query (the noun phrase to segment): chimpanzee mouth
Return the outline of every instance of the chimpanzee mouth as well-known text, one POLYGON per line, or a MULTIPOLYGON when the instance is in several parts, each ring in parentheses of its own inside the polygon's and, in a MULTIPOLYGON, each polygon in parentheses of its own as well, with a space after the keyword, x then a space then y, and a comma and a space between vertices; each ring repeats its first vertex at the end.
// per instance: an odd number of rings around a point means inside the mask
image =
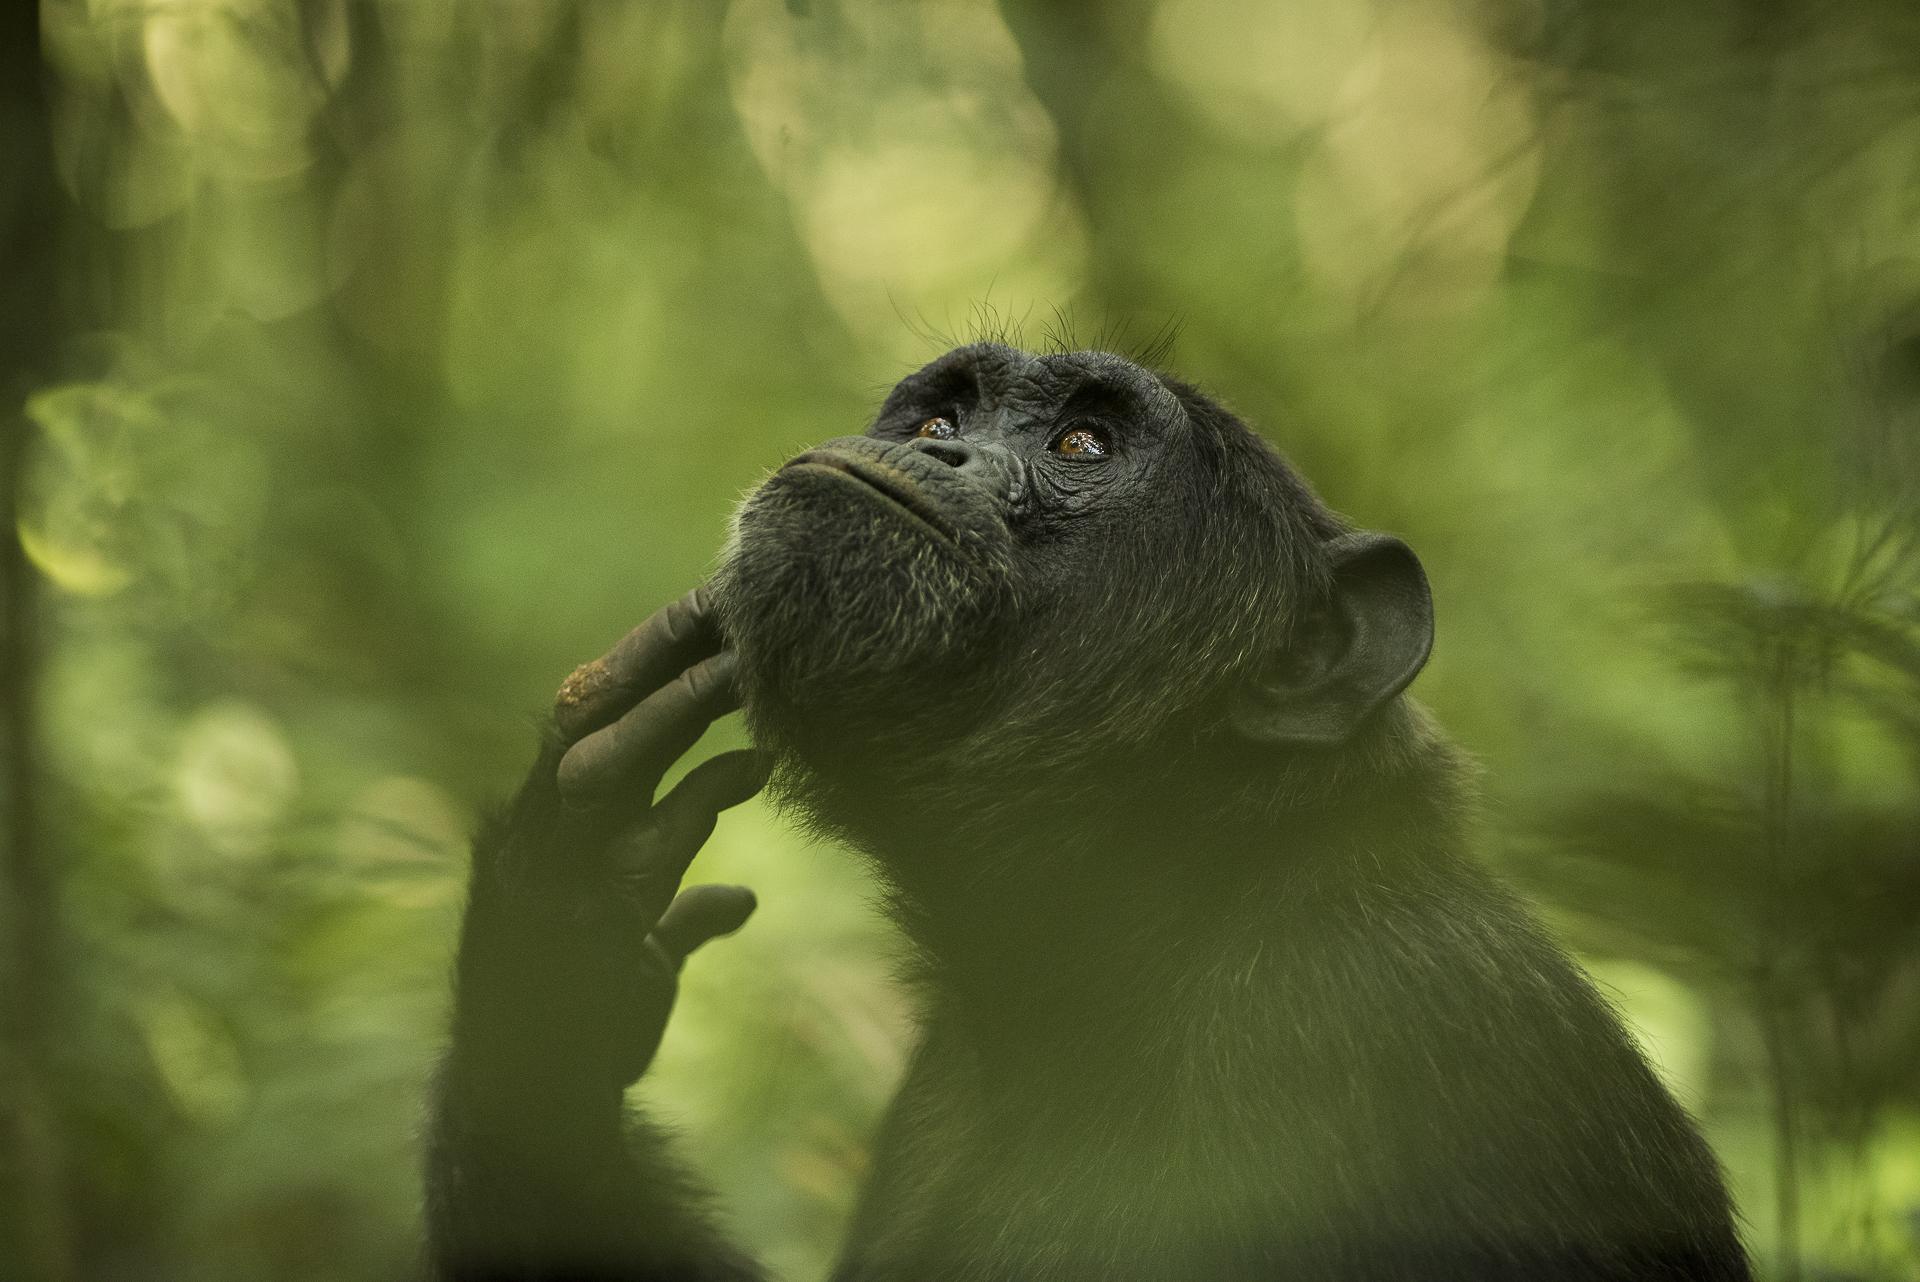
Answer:
POLYGON ((888 501, 893 506, 927 526, 933 534, 950 543, 957 541, 952 523, 940 507, 923 493, 913 480, 900 470, 865 459, 833 452, 815 451, 800 455, 787 464, 783 471, 801 470, 843 477, 888 501))

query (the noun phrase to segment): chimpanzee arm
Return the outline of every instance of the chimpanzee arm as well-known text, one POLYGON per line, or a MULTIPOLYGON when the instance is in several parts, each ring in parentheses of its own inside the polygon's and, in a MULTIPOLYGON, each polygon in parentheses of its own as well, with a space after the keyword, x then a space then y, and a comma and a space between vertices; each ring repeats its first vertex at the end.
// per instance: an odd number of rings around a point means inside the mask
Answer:
POLYGON ((458 960, 451 1043, 437 1084, 428 1159, 427 1216, 431 1266, 443 1282, 714 1282, 761 1277, 750 1261, 718 1238, 691 1182, 671 1160, 661 1135, 625 1109, 622 1093, 649 1065, 663 1033, 682 961, 699 944, 742 925, 755 903, 744 887, 704 886, 677 893, 682 875, 723 809, 754 794, 765 773, 752 752, 728 753, 702 764, 657 804, 652 795, 664 773, 715 718, 737 707, 731 653, 721 649, 702 591, 657 612, 603 658, 577 671, 560 690, 554 729, 520 794, 477 840, 458 960))

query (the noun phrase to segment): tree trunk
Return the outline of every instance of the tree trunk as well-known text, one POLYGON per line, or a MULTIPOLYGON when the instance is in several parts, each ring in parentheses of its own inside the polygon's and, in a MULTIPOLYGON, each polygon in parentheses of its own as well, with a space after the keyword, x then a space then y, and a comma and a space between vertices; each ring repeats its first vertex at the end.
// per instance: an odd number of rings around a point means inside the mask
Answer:
POLYGON ((24 458, 30 429, 25 413, 25 397, 51 371, 55 342, 55 267, 61 199, 53 167, 45 64, 41 52, 38 2, 0 5, 0 172, 8 176, 0 188, 0 306, 0 1255, 20 1282, 63 1282, 75 1276, 59 1128, 46 1085, 43 1050, 50 1044, 56 896, 36 809, 37 583, 18 536, 24 458))

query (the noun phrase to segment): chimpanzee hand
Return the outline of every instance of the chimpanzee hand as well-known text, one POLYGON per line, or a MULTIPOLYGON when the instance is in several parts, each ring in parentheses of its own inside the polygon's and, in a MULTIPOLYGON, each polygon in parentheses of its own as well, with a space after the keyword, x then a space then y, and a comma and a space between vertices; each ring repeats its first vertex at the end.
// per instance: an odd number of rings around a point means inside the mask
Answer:
POLYGON ((576 670, 561 687, 555 709, 555 733, 508 814, 478 845, 461 957, 455 1052, 529 1084, 625 1087, 643 1072, 659 1046, 685 957, 709 939, 739 929, 756 906, 744 887, 708 885, 677 891, 688 864, 711 833, 720 811, 752 796, 766 781, 765 767, 752 751, 728 752, 703 763, 657 803, 653 795, 665 773, 715 719, 738 707, 733 654, 722 648, 702 588, 659 610, 603 657, 576 670))

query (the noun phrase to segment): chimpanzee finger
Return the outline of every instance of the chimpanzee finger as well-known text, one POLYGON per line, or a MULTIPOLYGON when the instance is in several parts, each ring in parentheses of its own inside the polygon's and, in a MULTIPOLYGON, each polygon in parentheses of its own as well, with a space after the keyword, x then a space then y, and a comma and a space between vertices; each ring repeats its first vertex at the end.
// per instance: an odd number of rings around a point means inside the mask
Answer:
POLYGON ((651 934, 676 968, 682 965, 690 953, 713 938, 732 933, 741 928, 757 907, 756 897, 750 889, 742 886, 708 884, 692 887, 680 893, 669 906, 651 934))
POLYGON ((764 754, 750 750, 736 750, 714 756, 693 769, 654 809, 651 817, 666 843, 677 848, 690 846, 697 849, 709 836, 719 813, 752 797, 768 782, 771 760, 764 754))
POLYGON ((735 682, 736 660, 732 652, 724 651, 683 671, 677 679, 650 694, 613 723, 579 740, 564 753, 556 775, 562 796, 575 803, 590 803, 623 794, 647 801, 674 760, 691 748, 712 721, 741 706, 735 682))
POLYGON ((562 684, 556 697, 554 715, 563 739, 569 743, 610 723, 639 700, 719 648, 720 640, 712 615, 709 590, 703 585, 653 613, 604 655, 576 669, 562 684))
POLYGON ((649 814, 632 825, 624 838, 612 842, 609 868, 639 922, 655 923, 674 896, 694 857, 707 842, 722 811, 756 794, 766 782, 766 765, 757 751, 741 750, 723 753, 696 766, 649 814))
POLYGON ((612 867, 623 883, 640 896, 641 912, 655 916, 666 907, 690 863, 712 833, 720 812, 753 796, 765 783, 769 774, 765 757, 749 749, 720 754, 696 766, 636 827, 630 840, 616 847, 612 867))

